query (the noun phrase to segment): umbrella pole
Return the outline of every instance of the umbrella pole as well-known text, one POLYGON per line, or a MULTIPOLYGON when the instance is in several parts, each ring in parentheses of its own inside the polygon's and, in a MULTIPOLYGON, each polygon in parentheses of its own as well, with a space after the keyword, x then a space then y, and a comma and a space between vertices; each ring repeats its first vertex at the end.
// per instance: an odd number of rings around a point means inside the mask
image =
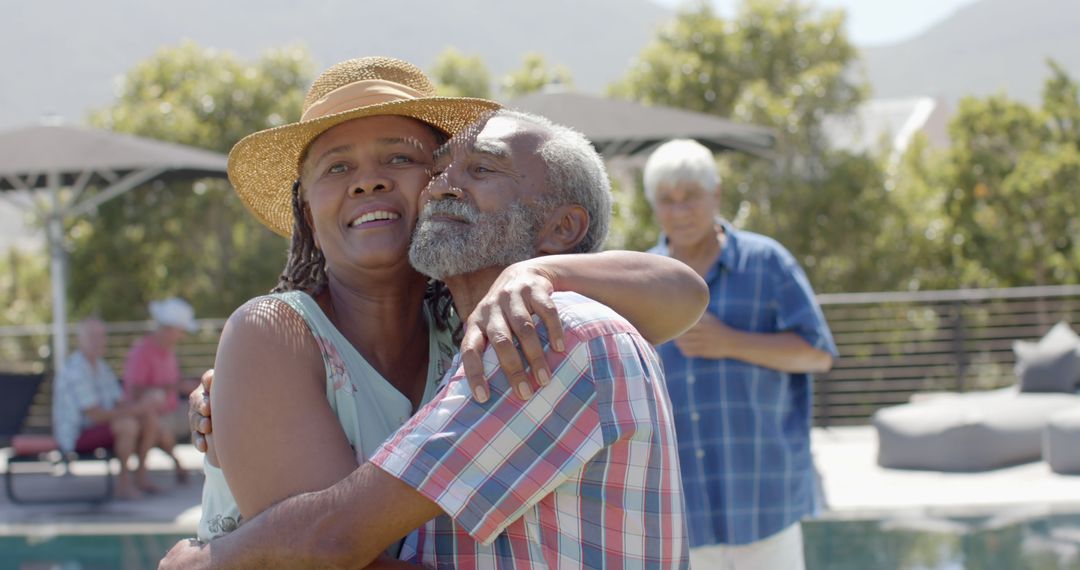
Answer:
POLYGON ((66 309, 66 288, 64 234, 63 221, 60 200, 59 173, 53 171, 47 176, 52 207, 47 226, 50 252, 50 278, 52 294, 52 354, 54 375, 59 373, 67 352, 66 309))

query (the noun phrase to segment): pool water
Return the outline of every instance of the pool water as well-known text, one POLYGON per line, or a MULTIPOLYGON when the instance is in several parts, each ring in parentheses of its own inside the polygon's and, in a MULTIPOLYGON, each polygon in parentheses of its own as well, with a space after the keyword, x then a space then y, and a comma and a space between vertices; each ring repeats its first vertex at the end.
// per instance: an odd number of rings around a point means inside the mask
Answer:
POLYGON ((128 535, 96 535, 56 536, 48 538, 10 536, 0 537, 0 570, 134 570, 155 569, 162 556, 179 540, 187 537, 182 535, 150 534, 128 535))
POLYGON ((809 521, 804 524, 804 546, 808 570, 1080 570, 1080 515, 1058 515, 1011 522, 991 519, 959 519, 915 522, 894 521, 809 521))
MULTIPOLYGON (((803 524, 807 570, 1080 570, 1080 515, 1058 515, 1009 523, 990 519, 960 519, 917 523, 894 521, 809 521, 803 524)), ((139 570, 156 568, 158 560, 174 543, 186 536, 167 534, 83 536, 59 536, 48 538, 0 537, 0 570, 139 570)))

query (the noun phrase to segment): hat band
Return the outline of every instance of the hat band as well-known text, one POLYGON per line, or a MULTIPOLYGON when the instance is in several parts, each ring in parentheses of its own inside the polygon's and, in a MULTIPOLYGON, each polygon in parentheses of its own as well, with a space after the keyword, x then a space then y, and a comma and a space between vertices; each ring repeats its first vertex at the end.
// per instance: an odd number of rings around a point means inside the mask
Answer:
POLYGON ((301 117, 301 121, 311 120, 346 111, 382 103, 404 100, 417 99, 423 97, 423 93, 399 83, 378 79, 372 79, 353 82, 333 90, 307 108, 301 117))

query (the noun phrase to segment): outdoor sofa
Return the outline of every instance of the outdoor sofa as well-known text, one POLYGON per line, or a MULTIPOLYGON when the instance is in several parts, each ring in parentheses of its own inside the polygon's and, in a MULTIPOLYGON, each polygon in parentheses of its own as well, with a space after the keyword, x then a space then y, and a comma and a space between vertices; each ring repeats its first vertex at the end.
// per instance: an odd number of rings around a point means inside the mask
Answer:
POLYGON ((946 471, 982 471, 1046 458, 1052 469, 1061 473, 1080 473, 1080 396, 1076 393, 1080 378, 1080 339, 1066 323, 1058 323, 1038 342, 1015 342, 1017 385, 1002 389, 967 393, 944 394, 878 410, 871 419, 879 438, 878 463, 881 467, 946 471))

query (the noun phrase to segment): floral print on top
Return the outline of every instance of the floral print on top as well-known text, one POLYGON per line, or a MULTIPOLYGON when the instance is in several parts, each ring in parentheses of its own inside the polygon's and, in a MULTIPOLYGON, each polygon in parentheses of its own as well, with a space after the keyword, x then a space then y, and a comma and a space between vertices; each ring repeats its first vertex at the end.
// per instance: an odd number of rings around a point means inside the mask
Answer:
MULTIPOLYGON (((358 461, 364 461, 413 414, 411 402, 376 371, 333 325, 314 299, 302 292, 294 291, 268 296, 286 304, 303 318, 321 351, 326 371, 326 398, 356 454, 358 461)), ((238 507, 221 470, 204 460, 205 478, 198 538, 205 541, 221 536, 236 529, 242 521, 238 507)), ((439 380, 448 368, 457 349, 450 332, 435 329, 430 313, 425 309, 425 317, 429 325, 429 362, 426 386, 422 404, 432 399, 437 390, 439 380)))

